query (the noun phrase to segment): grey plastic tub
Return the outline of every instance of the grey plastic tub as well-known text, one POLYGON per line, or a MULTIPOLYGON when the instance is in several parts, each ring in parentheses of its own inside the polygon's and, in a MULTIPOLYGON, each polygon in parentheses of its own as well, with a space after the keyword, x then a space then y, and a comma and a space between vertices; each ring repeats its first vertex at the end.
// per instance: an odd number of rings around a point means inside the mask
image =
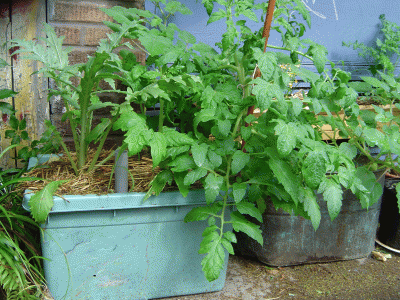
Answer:
MULTIPOLYGON (((378 202, 367 209, 362 208, 357 198, 350 190, 346 190, 343 195, 343 201, 341 211, 334 221, 330 219, 326 203, 320 194, 316 196, 319 201, 321 213, 321 220, 319 228, 315 231, 310 221, 298 216, 291 215, 281 209, 276 210, 271 202, 267 202, 267 209, 263 215, 263 223, 260 224, 265 244, 262 246, 253 240, 242 234, 238 237, 237 252, 245 256, 251 256, 270 266, 285 266, 312 263, 320 263, 360 258, 368 256, 375 249, 375 241, 381 205, 381 197, 378 202)), ((378 184, 384 185, 384 176, 376 173, 377 177, 381 176, 378 184)))

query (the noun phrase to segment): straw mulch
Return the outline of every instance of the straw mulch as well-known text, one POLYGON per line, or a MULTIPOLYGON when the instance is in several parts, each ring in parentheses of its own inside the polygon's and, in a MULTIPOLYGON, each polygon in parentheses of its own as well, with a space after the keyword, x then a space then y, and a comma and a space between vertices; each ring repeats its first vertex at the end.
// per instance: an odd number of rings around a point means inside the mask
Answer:
MULTIPOLYGON (((44 179, 25 183, 19 188, 22 190, 30 189, 34 192, 42 189, 49 182, 61 180, 69 180, 60 186, 56 193, 58 195, 83 195, 92 194, 101 195, 113 193, 115 182, 115 173, 111 178, 114 161, 114 157, 108 161, 105 165, 100 166, 91 173, 82 172, 79 176, 76 176, 65 154, 57 161, 52 161, 29 172, 26 176, 31 177, 38 177, 44 179)), ((153 169, 152 161, 149 154, 145 153, 140 156, 129 157, 129 191, 138 192, 147 192, 151 181, 161 170, 157 167, 153 169), (134 182, 132 186, 132 177, 134 182)), ((112 150, 102 152, 98 162, 109 155, 112 150)), ((89 157, 94 156, 94 149, 89 152, 89 157)), ((177 189, 174 186, 168 187, 167 185, 166 190, 177 189)), ((84 169, 89 168, 89 164, 84 169)))

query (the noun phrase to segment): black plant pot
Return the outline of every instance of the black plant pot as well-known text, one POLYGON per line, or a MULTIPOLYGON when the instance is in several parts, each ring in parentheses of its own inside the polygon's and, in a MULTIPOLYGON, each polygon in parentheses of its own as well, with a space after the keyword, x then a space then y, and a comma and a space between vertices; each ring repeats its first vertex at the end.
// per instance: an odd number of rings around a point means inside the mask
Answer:
POLYGON ((395 249, 400 250, 400 215, 397 200, 395 186, 400 180, 399 178, 387 178, 385 182, 385 186, 383 195, 382 200, 382 204, 380 217, 379 222, 380 224, 377 237, 380 242, 395 249))

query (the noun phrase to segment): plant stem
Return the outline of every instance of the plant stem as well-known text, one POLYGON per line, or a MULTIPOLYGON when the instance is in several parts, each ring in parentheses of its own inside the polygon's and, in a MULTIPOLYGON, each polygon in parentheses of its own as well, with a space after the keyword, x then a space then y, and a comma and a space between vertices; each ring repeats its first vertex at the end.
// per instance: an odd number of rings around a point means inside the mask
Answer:
POLYGON ((230 181, 230 175, 232 159, 232 156, 229 156, 227 163, 227 172, 225 177, 226 191, 226 192, 223 198, 223 205, 220 217, 221 218, 220 237, 221 238, 222 238, 224 225, 226 223, 225 218, 225 210, 227 206, 227 202, 229 190, 231 188, 230 181))
POLYGON ((275 49, 290 51, 291 51, 295 53, 307 58, 308 59, 312 61, 314 61, 312 57, 305 54, 301 52, 296 50, 294 52, 293 50, 286 47, 282 47, 270 45, 267 45, 267 47, 275 49))
MULTIPOLYGON (((77 128, 76 123, 73 117, 69 117, 70 124, 74 142, 76 154, 80 152, 79 142, 79 138, 77 134, 77 128)), ((69 105, 66 99, 64 98, 63 97, 65 107, 67 112, 66 113, 70 115, 70 110, 69 105)))
POLYGON ((112 123, 110 124, 102 137, 102 138, 98 146, 95 154, 88 169, 88 172, 90 172, 94 170, 98 167, 102 165, 104 163, 100 163, 96 165, 97 160, 100 155, 103 148, 103 146, 106 140, 114 122, 110 122, 112 123))
POLYGON ((164 100, 162 99, 160 99, 160 110, 159 119, 158 130, 159 132, 163 132, 163 128, 164 112, 164 100))
POLYGON ((58 138, 61 145, 63 149, 67 155, 71 164, 72 167, 75 173, 75 175, 79 176, 79 172, 78 168, 71 155, 70 152, 67 147, 59 133, 57 131, 56 135, 58 138))

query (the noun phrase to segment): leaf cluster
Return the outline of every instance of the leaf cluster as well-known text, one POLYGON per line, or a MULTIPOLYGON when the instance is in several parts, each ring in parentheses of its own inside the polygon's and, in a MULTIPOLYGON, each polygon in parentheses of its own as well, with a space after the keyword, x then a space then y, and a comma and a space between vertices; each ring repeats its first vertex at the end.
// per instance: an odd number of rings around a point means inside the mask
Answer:
MULTIPOLYGON (((136 154, 146 147, 150 148, 154 166, 159 166, 163 170, 154 179, 145 198, 159 194, 167 184, 174 182, 185 197, 194 183, 201 182, 204 188, 207 205, 195 208, 187 214, 185 221, 208 221, 199 252, 204 255, 202 265, 206 278, 211 281, 217 279, 222 268, 226 253, 234 254, 235 232, 243 232, 263 244, 260 227, 267 200, 273 201, 274 206, 310 219, 315 229, 319 226, 321 216, 316 192, 322 194, 322 201, 326 201, 331 219, 336 218, 341 208, 344 189, 351 189, 365 208, 378 201, 383 189, 376 181, 372 165, 388 168, 397 165, 392 155, 399 152, 399 134, 398 119, 393 113, 400 87, 397 79, 380 71, 380 79, 365 76, 361 85, 350 84, 351 74, 338 68, 331 62, 328 70, 327 50, 323 46, 303 37, 306 26, 300 21, 299 16, 310 26, 310 16, 301 0, 278 0, 272 29, 281 33, 282 46, 268 45, 277 51, 263 52, 262 31, 253 32, 245 25, 248 20, 259 21, 255 13, 257 9, 266 12, 266 3, 256 5, 250 0, 202 0, 210 17, 208 23, 224 19, 227 29, 215 49, 197 41, 193 35, 168 22, 169 17, 177 12, 188 14, 188 10, 179 1, 154 1, 162 16, 132 8, 115 7, 102 10, 115 21, 106 23, 113 31, 99 46, 97 51, 84 65, 68 66, 62 53, 58 53, 61 39, 56 37, 54 31, 47 27, 47 47, 41 48, 36 43, 16 42, 35 59, 43 62, 45 66, 41 71, 53 79, 57 87, 51 94, 63 98, 67 110, 65 117, 69 119, 74 132, 75 146, 80 158, 75 168, 79 170, 90 142, 96 142, 100 150, 110 129, 124 130, 125 138, 121 150, 127 149, 130 155, 136 154), (391 107, 389 113, 374 105, 374 111, 361 111, 357 102, 360 87, 372 90, 391 107), (99 94, 107 91, 101 89, 99 83, 103 80, 110 84, 112 91, 126 95, 121 105, 100 101, 99 94), (112 107, 112 118, 104 120, 92 130, 91 123, 94 110, 106 107, 112 107), (310 84, 310 90, 300 98, 291 96, 293 77, 310 84), (148 55, 145 64, 138 63, 132 51, 139 48, 148 55), (323 141, 325 123, 331 125, 334 135, 330 143, 323 141), (354 163, 359 152, 371 162, 361 168, 354 163), (300 66, 304 58, 316 66, 317 74, 300 66), (372 156, 369 151, 370 146, 379 146, 384 159, 372 156), (154 117, 148 113, 157 104, 160 113, 154 117), (256 117, 250 113, 254 107, 261 109, 260 116, 256 117), (336 134, 349 140, 340 144, 336 139, 336 134), (72 85, 72 77, 80 78, 79 86, 72 85), (118 80, 126 86, 126 90, 116 88, 118 80), (375 126, 380 122, 386 123, 380 132, 375 126), (140 112, 133 110, 132 104, 140 105, 140 112), (55 55, 60 59, 48 58, 48 53, 55 55), (254 79, 257 69, 262 76, 254 79), (223 8, 214 10, 215 2, 223 8), (338 117, 343 110, 344 118, 338 117)), ((59 183, 54 182, 32 198, 30 204, 36 220, 40 222, 45 220, 52 205, 52 194, 59 183)), ((96 156, 89 170, 96 166, 96 156)))
POLYGON ((381 25, 380 31, 383 39, 377 38, 372 47, 366 45, 357 41, 347 43, 343 42, 343 46, 351 47, 359 52, 357 54, 367 60, 370 64, 368 69, 373 76, 379 76, 379 71, 389 75, 393 75, 396 67, 398 66, 398 62, 400 55, 400 26, 394 22, 388 21, 383 13, 379 18, 381 25))
MULTIPOLYGON (((288 30, 282 35, 284 47, 275 47, 288 53, 262 52, 263 43, 259 32, 250 32, 245 26, 244 19, 234 23, 234 17, 240 16, 254 19, 245 9, 253 8, 251 1, 215 1, 226 8, 213 12, 213 1, 203 1, 210 16, 209 23, 224 19, 228 27, 220 42, 215 45, 220 48, 220 52, 205 51, 204 65, 199 65, 196 71, 200 88, 195 97, 198 110, 194 112, 193 131, 182 133, 191 138, 182 143, 172 143, 167 146, 159 165, 165 170, 152 181, 152 187, 147 196, 159 193, 167 183, 175 181, 183 195, 187 194, 191 185, 200 180, 204 186, 207 206, 195 208, 186 216, 185 221, 208 221, 209 227, 204 231, 199 253, 205 254, 202 263, 207 280, 216 280, 222 267, 226 251, 233 254, 232 243, 236 242, 235 231, 242 231, 262 244, 262 235, 259 227, 266 204, 265 199, 271 199, 277 208, 282 208, 310 219, 316 229, 321 219, 316 192, 322 193, 332 219, 339 215, 344 187, 352 189, 367 206, 375 202, 378 191, 371 197, 369 188, 360 179, 371 175, 368 170, 356 169, 353 162, 355 149, 344 143, 340 148, 326 143, 321 140, 316 113, 329 109, 333 104, 322 99, 336 90, 328 85, 325 67, 327 61, 325 48, 309 40, 300 40, 305 27, 296 22, 288 22, 278 19, 278 24, 288 30), (295 75, 312 84, 310 95, 303 100, 287 96, 291 91, 289 87, 290 76, 280 65, 288 65, 295 75), (316 65, 319 75, 298 67, 299 56, 309 59, 316 65), (252 106, 258 107, 264 113, 257 118, 247 113, 252 106), (254 80, 253 75, 258 67, 262 76, 254 80), (306 53, 299 51, 299 47, 306 48, 306 53), (303 109, 307 103, 309 110, 303 109), (227 208, 234 206, 233 212, 227 208)), ((355 97, 350 88, 344 90, 336 100, 348 103, 355 97)), ((296 9, 309 21, 307 12, 299 2, 296 9)), ((290 17, 287 6, 277 12, 290 17)), ((346 81, 345 73, 336 76, 346 81)))
MULTIPOLYGON (((30 218, 25 215, 20 206, 22 201, 21 195, 17 190, 18 184, 25 181, 32 180, 32 178, 24 177, 24 170, 16 169, 9 169, 0 172, 0 222, 1 226, 0 237, 0 283, 6 294, 7 299, 36 299, 41 296, 42 287, 42 283, 44 279, 41 263, 41 257, 38 256, 39 242, 38 243, 39 226, 30 218)), ((16 145, 7 147, 0 155, 0 158, 8 151, 16 147, 16 145)))

